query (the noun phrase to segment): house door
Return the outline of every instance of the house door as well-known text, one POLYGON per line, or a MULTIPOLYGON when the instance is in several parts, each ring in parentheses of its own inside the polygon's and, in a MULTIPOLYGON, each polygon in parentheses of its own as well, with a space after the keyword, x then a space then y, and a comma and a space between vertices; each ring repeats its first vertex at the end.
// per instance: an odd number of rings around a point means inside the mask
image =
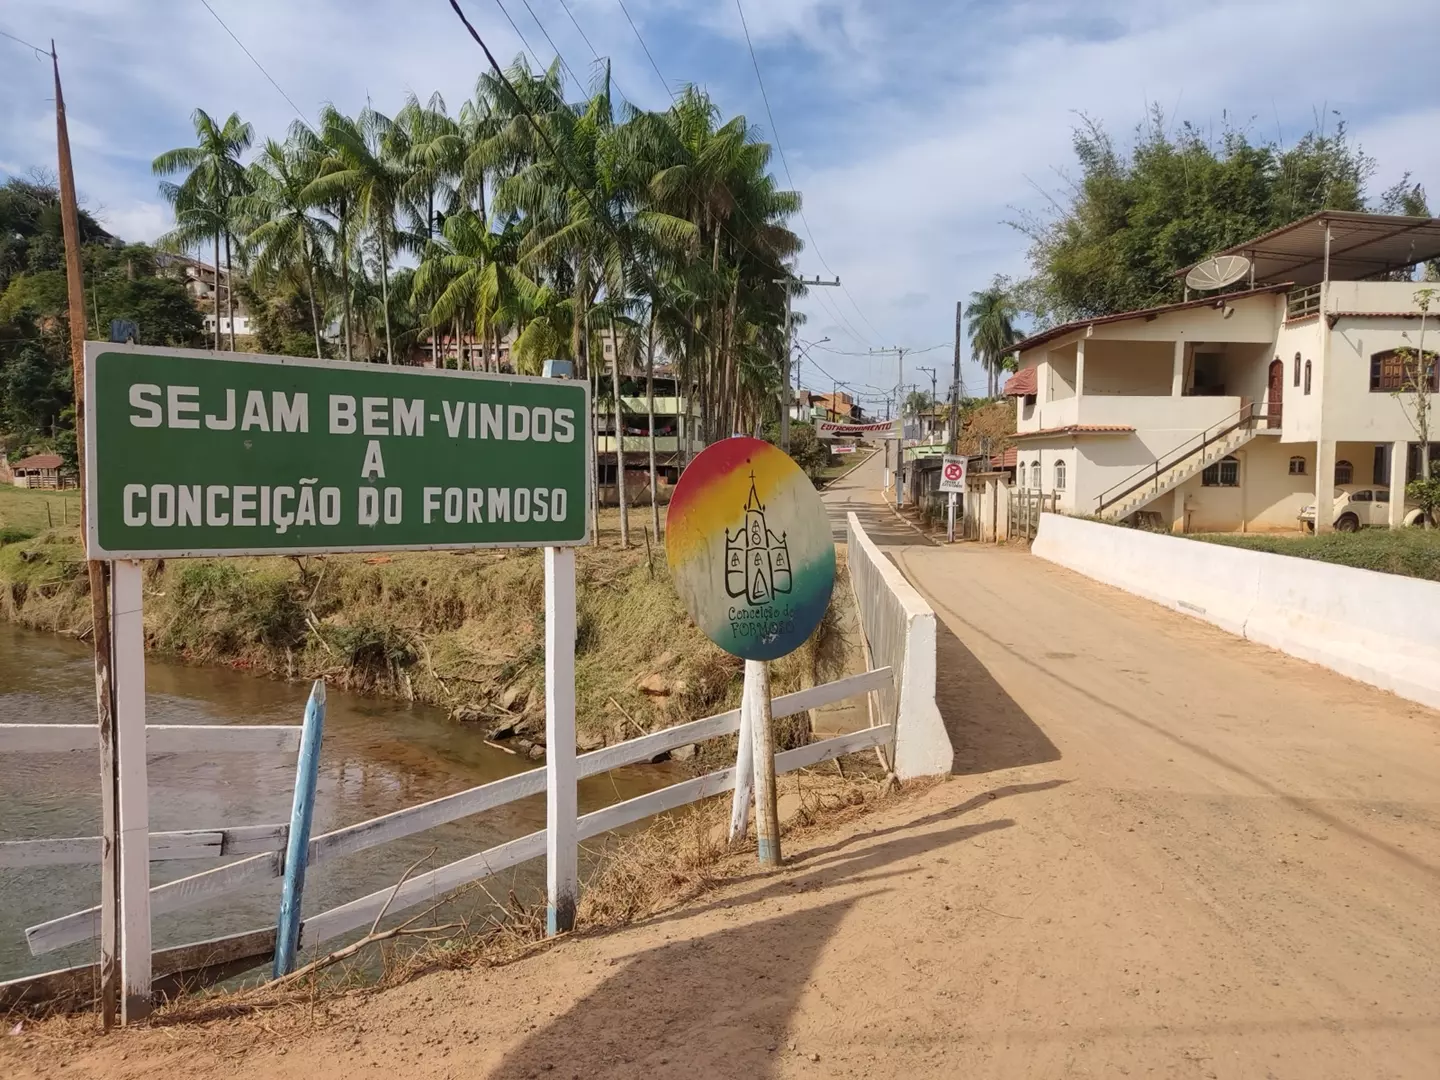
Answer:
POLYGON ((1279 429, 1281 425, 1284 377, 1284 363, 1276 357, 1269 367, 1268 414, 1268 427, 1279 429))

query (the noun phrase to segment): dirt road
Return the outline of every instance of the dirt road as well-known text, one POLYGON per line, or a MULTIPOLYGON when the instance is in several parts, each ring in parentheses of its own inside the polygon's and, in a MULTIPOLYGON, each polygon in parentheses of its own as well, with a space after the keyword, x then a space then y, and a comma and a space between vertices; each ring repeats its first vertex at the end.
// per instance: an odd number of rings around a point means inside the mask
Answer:
MULTIPOLYGON (((73 1051, 0 1039, 0 1056, 17 1055, 20 1075, 188 1076, 320 1080, 343 1077, 867 1078, 960 1077, 1430 1078, 1440 1073, 1440 833, 1440 715, 1232 637, 1013 551, 930 545, 892 517, 883 534, 899 564, 938 607, 942 704, 959 749, 956 777, 845 828, 793 847, 783 873, 748 875, 696 905, 624 932, 573 941, 502 970, 439 974, 354 1007, 289 1045, 285 1057, 222 1023, 204 1034, 146 1031, 73 1051)), ((865 468, 828 497, 880 519, 865 468)))

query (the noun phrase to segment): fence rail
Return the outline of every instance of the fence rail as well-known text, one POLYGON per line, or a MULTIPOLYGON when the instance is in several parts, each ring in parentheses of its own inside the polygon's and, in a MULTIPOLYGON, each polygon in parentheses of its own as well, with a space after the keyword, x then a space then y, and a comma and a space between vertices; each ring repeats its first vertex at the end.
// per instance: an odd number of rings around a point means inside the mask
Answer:
MULTIPOLYGON (((366 849, 545 792, 545 769, 535 769, 323 834, 310 840, 307 866, 366 849)), ((283 841, 277 841, 273 850, 150 889, 150 909, 153 916, 180 911, 255 881, 279 880, 283 872, 283 841)), ((739 728, 739 709, 734 709, 576 757, 577 779, 648 760, 665 751, 733 733, 739 728)), ((887 666, 774 699, 774 717, 781 718, 891 686, 892 672, 887 666)), ((101 910, 96 906, 27 928, 25 933, 31 953, 37 956, 99 936, 101 910)), ((472 866, 494 865, 494 871, 534 857, 521 842, 534 839, 528 836, 460 861, 472 866)), ((318 931, 303 931, 305 944, 313 944, 318 931)), ((866 729, 889 737, 891 727, 866 729)), ((638 817, 674 808, 665 804, 638 817)), ((673 805, 683 805, 705 795, 695 795, 673 805)), ((823 749, 827 743, 818 743, 800 750, 823 749)), ((306 920, 306 927, 321 919, 323 915, 306 920)), ((668 788, 641 798, 661 795, 668 788)), ((428 880, 423 874, 410 881, 428 880)), ((538 842, 543 853, 544 833, 538 842)))

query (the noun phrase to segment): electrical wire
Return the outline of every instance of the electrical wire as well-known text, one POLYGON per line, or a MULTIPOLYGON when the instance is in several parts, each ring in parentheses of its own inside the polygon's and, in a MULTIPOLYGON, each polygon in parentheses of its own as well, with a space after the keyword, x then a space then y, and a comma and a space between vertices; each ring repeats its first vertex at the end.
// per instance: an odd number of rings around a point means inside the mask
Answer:
POLYGON ((584 85, 569 64, 553 40, 544 24, 534 10, 528 0, 521 1, 551 48, 555 55, 582 93, 584 92, 584 85))
POLYGON ((530 46, 527 40, 506 8, 502 0, 495 0, 496 4, 500 9, 518 37, 523 47, 535 62, 538 68, 543 71, 544 67, 537 54, 530 46))
POLYGON ((218 14, 207 0, 199 0, 215 20, 245 54, 272 86, 287 102, 304 124, 314 130, 309 123, 304 114, 284 90, 218 14))
POLYGON ((667 81, 660 70, 644 39, 622 0, 616 0, 619 5, 650 63, 667 94, 674 99, 675 95, 671 90, 667 81))
MULTIPOLYGON (((772 134, 791 190, 796 189, 769 101, 743 9, 742 0, 735 0, 747 46, 755 72, 772 134)), ((820 250, 802 207, 798 213, 815 254, 828 273, 838 278, 838 274, 831 268, 820 250)), ((880 333, 868 319, 843 282, 840 288, 862 319, 878 339, 880 333)), ((862 336, 856 335, 856 340, 866 341, 862 336)))
POLYGON ((0 29, 0 37, 6 38, 34 51, 37 55, 37 59, 43 59, 49 56, 49 52, 18 37, 0 29))

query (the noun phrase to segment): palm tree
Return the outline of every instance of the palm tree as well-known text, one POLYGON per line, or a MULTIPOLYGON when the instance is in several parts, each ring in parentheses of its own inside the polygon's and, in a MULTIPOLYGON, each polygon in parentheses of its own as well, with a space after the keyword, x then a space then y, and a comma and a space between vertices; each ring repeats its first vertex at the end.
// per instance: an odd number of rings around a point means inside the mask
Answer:
POLYGON ((319 253, 333 237, 333 228, 312 214, 312 203, 305 193, 319 172, 319 159, 296 144, 283 145, 270 138, 248 170, 249 193, 236 201, 242 219, 248 226, 244 247, 256 256, 255 275, 257 287, 263 288, 276 278, 302 272, 308 298, 317 359, 323 355, 316 289, 316 265, 319 253))
POLYGON ((1008 281, 998 274, 987 289, 971 293, 968 317, 968 334, 974 357, 988 373, 988 396, 994 398, 999 390, 999 377, 1011 348, 1021 337, 1012 324, 1019 311, 1008 281))
POLYGON ((408 139, 392 120, 368 106, 356 120, 328 107, 322 112, 321 137, 328 150, 316 179, 310 184, 306 194, 311 200, 338 203, 355 219, 348 224, 369 227, 378 253, 387 363, 395 362, 389 315, 389 266, 396 243, 396 218, 407 176, 408 139))
POLYGON ((221 126, 201 108, 191 115, 198 143, 194 146, 176 148, 154 158, 152 169, 157 176, 168 176, 187 171, 186 179, 178 185, 162 184, 161 192, 176 207, 177 218, 183 213, 193 213, 202 205, 208 208, 206 214, 215 228, 216 302, 216 347, 219 348, 219 311, 218 306, 220 243, 224 238, 227 308, 230 324, 230 347, 235 349, 234 295, 230 245, 234 227, 234 200, 246 191, 246 175, 239 158, 253 144, 253 127, 233 112, 221 126))

